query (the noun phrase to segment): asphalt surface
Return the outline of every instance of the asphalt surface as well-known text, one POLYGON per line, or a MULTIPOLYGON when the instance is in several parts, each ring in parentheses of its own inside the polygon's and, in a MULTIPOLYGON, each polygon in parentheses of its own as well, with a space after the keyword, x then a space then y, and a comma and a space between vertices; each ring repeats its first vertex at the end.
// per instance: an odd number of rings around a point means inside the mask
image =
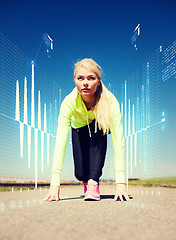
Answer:
POLYGON ((154 239, 165 240, 176 240, 176 189, 162 188, 135 187, 129 186, 129 191, 130 201, 126 202, 114 202, 113 199, 115 191, 115 187, 111 185, 107 186, 100 185, 101 201, 83 201, 83 186, 62 187, 60 195, 61 199, 59 202, 54 201, 50 202, 43 202, 42 200, 46 195, 49 190, 39 189, 35 191, 31 190, 30 191, 0 192, 0 240, 10 239, 27 240, 63 239, 65 240, 70 239, 77 240, 81 239, 88 240, 94 240, 98 239, 105 240, 112 239, 116 240, 121 239, 139 240, 144 239, 150 240, 154 239))

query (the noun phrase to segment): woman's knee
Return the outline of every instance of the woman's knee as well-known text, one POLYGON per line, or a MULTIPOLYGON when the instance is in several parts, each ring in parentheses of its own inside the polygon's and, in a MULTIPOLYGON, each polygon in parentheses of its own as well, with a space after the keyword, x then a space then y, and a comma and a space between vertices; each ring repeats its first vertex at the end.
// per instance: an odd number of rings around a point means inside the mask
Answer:
POLYGON ((77 180, 82 181, 84 181, 85 177, 83 174, 83 173, 75 171, 75 178, 76 176, 77 180))

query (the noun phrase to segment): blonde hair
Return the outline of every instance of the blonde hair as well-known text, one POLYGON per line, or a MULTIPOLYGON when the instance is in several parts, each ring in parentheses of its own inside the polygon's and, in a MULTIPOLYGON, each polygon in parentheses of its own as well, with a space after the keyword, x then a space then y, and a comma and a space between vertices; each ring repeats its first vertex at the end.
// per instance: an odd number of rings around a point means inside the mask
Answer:
MULTIPOLYGON (((107 89, 102 82, 103 81, 100 81, 100 84, 97 88, 97 92, 96 90, 95 95, 96 104, 95 104, 93 112, 94 114, 100 130, 102 129, 103 130, 103 134, 108 134, 110 130, 111 124, 111 117, 112 115, 109 106, 110 105, 109 100, 107 96, 107 89)), ((76 70, 78 67, 82 67, 93 70, 97 76, 99 80, 101 80, 101 76, 102 69, 101 68, 93 59, 89 58, 86 58, 82 60, 77 62, 74 66, 75 66, 74 72, 74 76, 75 78, 76 70)))

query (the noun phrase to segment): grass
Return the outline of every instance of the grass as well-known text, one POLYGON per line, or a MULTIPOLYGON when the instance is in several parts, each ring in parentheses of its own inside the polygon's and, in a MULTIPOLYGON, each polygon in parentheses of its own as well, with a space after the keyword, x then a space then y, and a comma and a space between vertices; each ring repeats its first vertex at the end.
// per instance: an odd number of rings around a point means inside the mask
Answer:
POLYGON ((163 187, 176 188, 176 175, 175 177, 171 177, 155 178, 148 179, 144 180, 140 180, 130 181, 127 183, 130 185, 140 186, 139 185, 143 186, 152 187, 163 187))
MULTIPOLYGON (((14 190, 15 191, 20 191, 21 188, 23 192, 24 191, 26 190, 27 192, 28 188, 30 190, 34 190, 35 186, 0 186, 0 192, 7 192, 12 191, 12 187, 14 190)), ((49 186, 38 186, 37 190, 41 189, 39 188, 43 189, 47 189, 45 188, 49 189, 51 187, 49 186)), ((79 185, 74 185, 74 184, 72 185, 61 185, 61 188, 68 187, 78 186, 79 185)))
MULTIPOLYGON (((0 187, 0 192, 3 192, 12 191, 12 187, 14 190, 15 191, 20 191, 21 188, 22 190, 22 191, 30 189, 28 190, 34 190, 35 187, 34 186, 32 187, 28 186, 30 187, 20 186, 22 187, 17 186, 19 187, 15 186, 2 186, 4 187, 0 187)), ((38 187, 38 189, 43 188, 49 188, 49 186, 44 186, 46 187, 38 187)))

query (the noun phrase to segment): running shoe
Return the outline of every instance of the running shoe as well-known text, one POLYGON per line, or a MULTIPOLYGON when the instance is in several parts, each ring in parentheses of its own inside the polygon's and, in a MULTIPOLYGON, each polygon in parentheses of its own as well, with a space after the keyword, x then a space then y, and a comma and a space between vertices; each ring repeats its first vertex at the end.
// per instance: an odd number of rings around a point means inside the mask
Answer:
POLYGON ((92 184, 87 184, 87 191, 86 191, 84 200, 95 200, 99 201, 100 199, 100 195, 99 188, 98 184, 94 184, 90 183, 92 184))
POLYGON ((87 189, 87 185, 88 183, 83 181, 84 189, 84 194, 86 194, 87 189))

